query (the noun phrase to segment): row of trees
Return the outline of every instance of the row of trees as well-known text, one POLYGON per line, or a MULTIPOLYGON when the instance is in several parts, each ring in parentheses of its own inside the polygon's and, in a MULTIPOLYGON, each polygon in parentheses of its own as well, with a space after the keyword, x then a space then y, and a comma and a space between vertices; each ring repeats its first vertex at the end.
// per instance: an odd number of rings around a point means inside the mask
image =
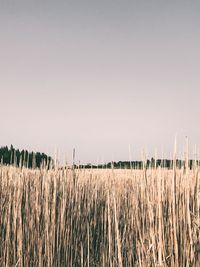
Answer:
MULTIPOLYGON (((77 168, 106 168, 111 169, 109 168, 124 169, 137 169, 150 168, 159 167, 171 169, 173 166, 173 160, 163 159, 159 159, 155 160, 153 157, 150 161, 149 158, 146 162, 140 161, 127 161, 111 162, 104 164, 94 165, 90 164, 75 166, 77 168)), ((186 162, 183 160, 176 159, 176 166, 179 168, 184 167, 186 166, 186 162)), ((199 166, 199 162, 196 162, 192 160, 189 160, 187 163, 190 169, 193 165, 198 164, 199 166)))
MULTIPOLYGON (((15 149, 12 144, 9 149, 7 146, 0 148, 0 164, 10 165, 9 164, 21 167, 23 166, 29 168, 39 168, 45 166, 48 168, 53 167, 54 163, 52 158, 43 153, 37 152, 36 153, 27 151, 28 150, 23 150, 15 149)), ((133 169, 152 168, 160 166, 166 168, 172 168, 174 164, 172 160, 164 159, 157 159, 156 161, 154 158, 145 162, 141 161, 128 161, 110 162, 105 164, 93 165, 92 164, 80 165, 73 164, 73 168, 100 168, 105 169, 103 168, 111 169, 109 168, 124 169, 133 169)), ((176 159, 176 166, 179 168, 186 166, 186 162, 184 160, 180 160, 176 159)), ((190 169, 195 164, 199 165, 199 161, 196 162, 190 159, 187 163, 190 169)))
POLYGON ((7 146, 3 147, 0 148, 0 156, 1 164, 9 165, 8 164, 14 165, 20 167, 25 166, 23 167, 32 168, 39 168, 42 166, 46 166, 48 169, 53 162, 52 158, 43 153, 37 152, 36 153, 27 151, 28 150, 23 150, 15 149, 12 144, 9 149, 7 146))

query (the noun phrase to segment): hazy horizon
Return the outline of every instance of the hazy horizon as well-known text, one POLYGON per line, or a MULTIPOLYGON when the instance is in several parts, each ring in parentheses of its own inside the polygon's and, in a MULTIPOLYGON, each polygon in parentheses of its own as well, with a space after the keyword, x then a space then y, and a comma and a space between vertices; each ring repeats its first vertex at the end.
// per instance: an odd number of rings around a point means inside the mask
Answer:
POLYGON ((141 158, 141 150, 146 149, 150 158, 157 148, 159 156, 163 151, 167 158, 172 153, 175 135, 177 135, 178 145, 183 151, 184 137, 188 136, 191 143, 200 147, 200 129, 197 118, 200 113, 199 98, 200 70, 200 1, 194 1, 104 1, 67 1, 62 0, 54 1, 20 1, 0 0, 0 79, 1 121, 0 146, 13 144, 17 148, 43 152, 53 155, 56 148, 59 152, 60 157, 70 161, 73 148, 76 148, 76 158, 84 163, 91 162, 119 161, 129 159, 129 149, 133 160, 141 158))

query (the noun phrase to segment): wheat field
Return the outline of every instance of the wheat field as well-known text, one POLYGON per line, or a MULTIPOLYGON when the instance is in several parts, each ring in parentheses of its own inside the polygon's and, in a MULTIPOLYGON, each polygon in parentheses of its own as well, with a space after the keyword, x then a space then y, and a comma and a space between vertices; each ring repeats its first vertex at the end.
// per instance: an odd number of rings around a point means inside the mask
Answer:
POLYGON ((0 266, 12 267, 41 266, 91 267, 100 266, 104 267, 155 266, 200 266, 200 202, 199 181, 200 177, 199 168, 196 164, 192 169, 183 166, 180 170, 175 167, 171 170, 158 167, 140 170, 105 169, 99 170, 89 169, 60 169, 56 168, 49 170, 44 168, 32 170, 24 168, 17 168, 13 166, 0 166, 0 266))

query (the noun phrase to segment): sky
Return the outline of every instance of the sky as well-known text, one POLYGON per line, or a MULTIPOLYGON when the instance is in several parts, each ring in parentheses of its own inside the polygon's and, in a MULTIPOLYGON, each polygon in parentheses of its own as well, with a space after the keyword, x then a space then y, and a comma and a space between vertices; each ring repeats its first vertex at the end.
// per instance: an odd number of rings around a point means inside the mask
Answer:
POLYGON ((1 115, 0 146, 13 144, 17 148, 45 152, 52 155, 57 152, 60 158, 70 161, 72 157, 72 149, 76 148, 76 160, 85 163, 99 163, 114 160, 140 159, 143 149, 150 158, 157 151, 167 157, 172 153, 175 134, 181 150, 184 143, 184 137, 188 136, 190 143, 199 147, 200 143, 200 129, 199 125, 200 105, 200 1, 156 0, 72 0, 11 0, 0 0, 0 101, 1 115))

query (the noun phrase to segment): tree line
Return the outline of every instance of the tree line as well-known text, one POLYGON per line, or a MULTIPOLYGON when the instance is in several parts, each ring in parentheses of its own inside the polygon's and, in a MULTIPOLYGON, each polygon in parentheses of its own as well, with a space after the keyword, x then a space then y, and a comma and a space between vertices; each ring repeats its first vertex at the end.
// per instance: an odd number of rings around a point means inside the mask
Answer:
MULTIPOLYGON (((54 162, 52 158, 44 153, 36 152, 30 152, 27 150, 23 150, 15 149, 12 144, 9 149, 8 146, 0 147, 0 163, 6 165, 14 165, 18 167, 36 168, 45 167, 49 168, 54 166, 54 162)), ((109 169, 113 168, 118 169, 132 169, 155 168, 159 167, 165 168, 172 169, 174 164, 173 160, 165 159, 156 159, 152 158, 145 161, 126 161, 110 162, 103 164, 94 165, 89 163, 84 165, 80 164, 73 164, 73 168, 87 169, 91 168, 95 169, 99 168, 100 169, 109 169)), ((190 160, 186 161, 177 159, 175 163, 177 168, 186 167, 186 163, 190 169, 195 165, 200 165, 198 161, 190 160)))
POLYGON ((36 168, 45 167, 49 168, 53 162, 52 158, 44 153, 36 152, 30 152, 27 150, 23 150, 15 149, 12 144, 9 149, 8 146, 1 147, 0 150, 0 160, 1 164, 8 165, 14 165, 18 167, 36 168))
MULTIPOLYGON (((154 158, 149 159, 145 161, 127 161, 111 162, 103 164, 93 165, 95 164, 77 165, 73 166, 76 168, 87 168, 85 169, 92 168, 96 168, 109 169, 113 168, 118 169, 136 169, 151 168, 155 168, 159 167, 171 169, 173 168, 174 162, 173 160, 165 159, 159 159, 155 160, 154 158)), ((175 164, 177 168, 186 167, 186 163, 189 166, 187 167, 192 168, 195 164, 200 166, 199 161, 189 160, 187 162, 184 160, 177 159, 175 162, 175 164)))

